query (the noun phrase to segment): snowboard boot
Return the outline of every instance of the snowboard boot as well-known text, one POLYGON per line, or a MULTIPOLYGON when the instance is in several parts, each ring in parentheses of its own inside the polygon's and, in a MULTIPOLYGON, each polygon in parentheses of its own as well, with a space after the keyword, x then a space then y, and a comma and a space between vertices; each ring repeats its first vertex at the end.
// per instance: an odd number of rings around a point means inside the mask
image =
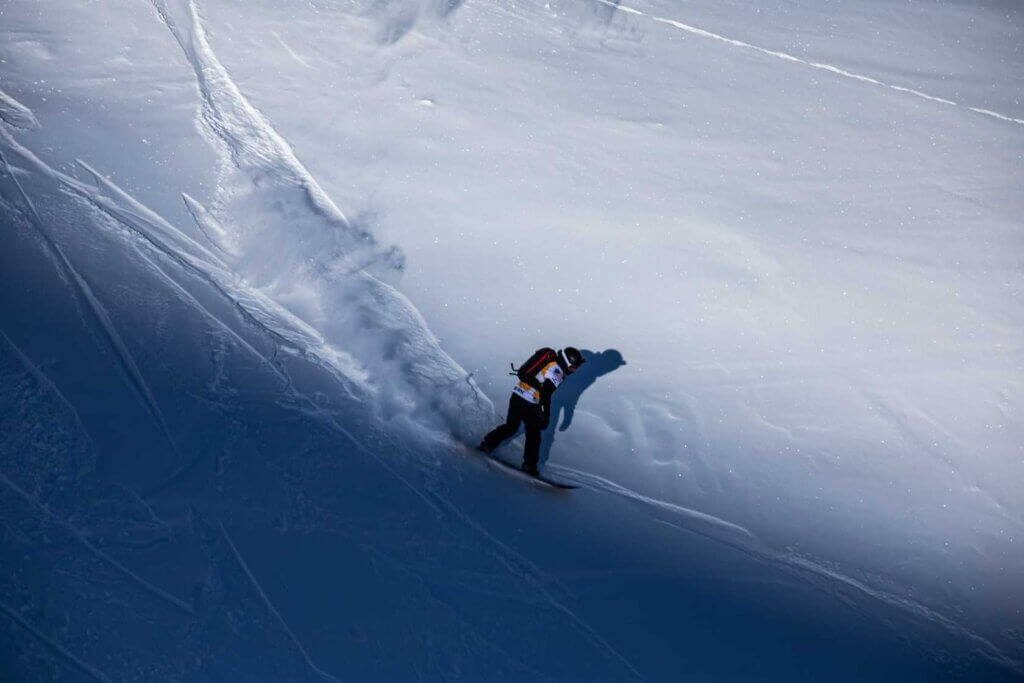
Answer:
POLYGON ((479 451, 485 454, 490 454, 494 449, 492 446, 488 445, 486 441, 481 441, 479 445, 475 448, 479 451))
POLYGON ((520 469, 524 472, 528 474, 533 477, 539 476, 539 472, 537 466, 534 464, 525 463, 525 462, 521 465, 520 469))

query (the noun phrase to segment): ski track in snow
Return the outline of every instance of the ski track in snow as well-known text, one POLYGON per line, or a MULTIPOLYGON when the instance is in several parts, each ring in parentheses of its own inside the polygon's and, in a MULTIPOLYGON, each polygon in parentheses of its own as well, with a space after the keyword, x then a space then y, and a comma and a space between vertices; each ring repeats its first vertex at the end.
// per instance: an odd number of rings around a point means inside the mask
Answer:
POLYGON ((222 522, 218 521, 218 526, 227 544, 241 568, 252 583, 254 589, 269 611, 277 620, 285 632, 295 645, 313 672, 324 679, 341 683, 338 679, 322 670, 314 663, 301 643, 283 618, 274 606, 238 550, 222 522))
POLYGON ((975 645, 981 655, 996 663, 1019 674, 1024 675, 1024 663, 1007 655, 989 640, 977 634, 950 618, 914 600, 883 590, 872 587, 863 582, 834 570, 810 559, 793 554, 772 553, 763 559, 848 587, 879 602, 914 616, 923 621, 938 625, 951 634, 975 645))
MULTIPOLYGON (((36 159, 37 167, 51 175, 65 187, 141 237, 158 251, 211 286, 234 305, 245 319, 273 337, 276 342, 301 354, 313 355, 335 370, 334 375, 349 379, 341 385, 347 388, 359 374, 351 360, 344 354, 332 353, 319 333, 257 290, 248 287, 214 254, 140 203, 83 161, 77 160, 78 164, 93 176, 96 186, 92 187, 52 169, 36 159), (113 197, 103 196, 101 188, 107 190, 113 197)), ((356 397, 349 389, 349 397, 356 397)))
MULTIPOLYGON (((807 559, 769 550, 746 528, 707 514, 643 495, 600 477, 552 465, 553 470, 559 471, 591 489, 627 498, 686 518, 684 526, 661 520, 679 530, 700 535, 738 550, 757 559, 779 565, 789 570, 851 588, 878 601, 935 624, 976 644, 987 657, 1020 671, 1020 663, 1007 657, 994 645, 955 622, 917 603, 876 588, 807 559), (711 532, 703 531, 693 523, 711 527, 711 532)), ((214 275, 216 256, 137 202, 82 161, 77 162, 120 202, 98 194, 98 188, 92 188, 49 167, 6 135, 6 141, 19 155, 37 165, 37 169, 137 234, 157 250, 212 285, 263 331, 269 333, 276 342, 300 349, 305 345, 282 335, 277 325, 269 326, 250 313, 248 306, 239 302, 237 288, 222 289, 214 275), (173 236, 172 247, 157 235, 173 236)), ((348 439, 356 448, 376 461, 439 516, 453 515, 488 541, 507 562, 507 569, 527 582, 557 611, 562 613, 578 629, 639 678, 637 670, 603 638, 545 587, 543 573, 528 560, 486 531, 466 513, 430 489, 423 491, 353 436, 334 416, 324 413, 312 399, 294 390, 285 370, 245 343, 245 347, 273 367, 275 374, 288 384, 285 393, 307 407, 301 411, 312 417, 321 419, 348 439)), ((91 551, 145 587, 191 613, 190 607, 139 577, 94 547, 72 528, 70 532, 91 551)), ((203 314, 240 340, 237 334, 188 295, 203 314)), ((287 626, 283 624, 311 667, 323 676, 329 676, 316 668, 287 626)), ((4 483, 27 498, 32 499, 1 474, 4 483)), ((180 292, 184 291, 171 277, 156 268, 180 292)), ((5 170, 14 178, 13 170, 4 158, 5 170)), ((62 255, 56 244, 47 240, 62 255)), ((312 330, 307 331, 312 336, 319 336, 312 330)), ((245 564, 235 549, 239 562, 245 564)), ((272 612, 276 613, 263 593, 272 612)))
POLYGON ((70 413, 77 427, 84 436, 91 449, 95 450, 95 445, 77 410, 44 371, 1 329, 0 330, 0 337, 13 351, 25 367, 47 391, 51 392, 70 413))
POLYGON ((277 40, 288 54, 298 63, 302 66, 308 69, 312 68, 310 64, 306 61, 292 49, 278 33, 274 31, 270 31, 271 35, 277 40))
POLYGON ((110 681, 111 679, 94 667, 73 654, 58 642, 43 633, 26 621, 20 614, 5 603, 0 602, 0 610, 19 626, 42 643, 53 650, 97 681, 110 681))
POLYGON ((673 27, 691 34, 725 43, 735 47, 747 49, 785 61, 796 63, 835 74, 850 79, 908 94, 922 99, 949 106, 963 106, 970 111, 1007 122, 1024 125, 1024 119, 1015 118, 986 109, 969 106, 947 99, 931 95, 915 89, 886 83, 877 79, 824 63, 809 61, 786 53, 765 48, 725 36, 672 19, 652 15, 628 6, 620 5, 612 0, 597 0, 597 2, 629 14, 647 18, 655 22, 673 27))
MULTIPOLYGON (((514 647, 515 643, 502 642, 501 640, 479 632, 475 625, 471 622, 455 607, 443 599, 431 594, 431 600, 441 609, 445 610, 449 616, 459 622, 467 631, 471 631, 471 637, 500 653, 510 661, 514 662, 529 674, 529 681, 548 681, 555 683, 554 679, 533 667, 531 658, 523 653, 511 651, 510 646, 514 647)), ((372 546, 365 546, 365 550, 382 561, 388 562, 397 571, 403 572, 415 580, 424 581, 424 576, 397 561, 393 557, 372 546)))
POLYGON ((282 393, 288 393, 292 387, 290 379, 281 365, 276 359, 266 356, 258 350, 235 330, 225 323, 200 302, 174 278, 167 273, 164 268, 148 255, 140 251, 138 256, 151 266, 154 272, 160 273, 163 277, 164 282, 176 292, 182 301, 186 302, 190 307, 199 312, 212 324, 222 332, 228 335, 238 346, 252 355, 264 366, 268 368, 282 383, 282 393))
MULTIPOLYGON (((939 625, 975 643, 988 656, 1020 672, 1022 664, 1005 656, 991 643, 944 616, 906 598, 882 591, 802 557, 753 548, 761 542, 743 527, 712 516, 643 495, 595 475, 552 466, 594 490, 629 498, 686 518, 691 524, 674 527, 684 531, 708 535, 692 526, 693 521, 727 533, 728 539, 719 533, 707 536, 714 540, 797 571, 838 583, 939 625)), ((246 319, 281 342, 294 343, 255 315, 216 279, 210 268, 225 267, 213 253, 193 241, 183 253, 155 234, 173 232, 179 247, 192 240, 137 203, 128 206, 100 195, 97 190, 52 169, 33 157, 40 170, 142 237, 157 250, 213 285, 242 311, 246 319)), ((320 410, 312 399, 293 391, 286 371, 277 363, 267 358, 198 302, 168 274, 149 261, 178 292, 246 349, 267 363, 287 387, 287 393, 310 406, 307 414, 327 419, 362 451, 369 454, 439 514, 445 514, 426 495, 436 497, 440 505, 493 543, 511 564, 507 568, 538 589, 553 607, 564 613, 575 625, 593 637, 636 674, 636 670, 584 622, 545 589, 542 572, 520 554, 497 539, 449 501, 429 489, 424 493, 353 437, 336 419, 320 410)), ((42 227, 43 222, 5 157, 0 153, 0 167, 12 178, 46 245, 52 249, 104 329, 134 387, 148 406, 173 447, 167 426, 135 363, 88 284, 42 227)), ((688 32, 867 83, 888 88, 942 104, 956 106, 954 102, 819 63, 812 62, 731 39, 671 20, 652 16, 651 20, 667 24, 688 32)), ((191 607, 143 579, 95 547, 71 525, 55 517, 42 504, 0 472, 0 481, 44 512, 94 554, 153 593, 191 614, 191 607)), ((221 533, 260 596, 315 672, 329 680, 337 680, 317 668, 288 626, 270 602, 221 523, 221 533)), ((0 608, 17 624, 99 681, 107 677, 29 625, 7 605, 0 603, 0 608)), ((21 128, 38 126, 31 111, 0 92, 0 116, 9 125, 19 125, 8 119, 8 111, 21 112, 7 102, 11 101, 27 113, 32 124, 21 128)), ((82 162, 78 162, 104 187, 123 202, 127 195, 82 162)), ((971 106, 966 109, 1012 123, 1024 124, 1023 120, 971 106)), ((27 153, 4 131, 4 140, 25 159, 27 153)), ((598 0, 627 13, 648 16, 638 10, 598 0)), ((28 368, 39 376, 36 367, 25 357, 28 368)), ((314 330, 308 330, 314 340, 319 337, 314 330)), ((62 394, 52 387, 59 398, 67 403, 62 394)), ((40 381, 53 385, 43 375, 40 381)))
MULTIPOLYGON (((294 349, 328 370, 345 388, 350 383, 344 369, 331 362, 331 358, 318 355, 316 345, 304 344, 302 339, 294 340, 280 333, 281 325, 288 329, 288 323, 300 324, 266 299, 256 299, 269 308, 271 313, 279 313, 286 319, 275 325, 269 325, 252 314, 252 308, 238 300, 239 289, 231 291, 217 286, 216 280, 201 263, 182 261, 179 252, 168 246, 144 227, 143 215, 149 215, 153 221, 174 232, 183 240, 191 240, 144 206, 138 204, 136 212, 126 211, 116 204, 97 195, 72 179, 61 177, 72 184, 69 186, 116 220, 141 236, 161 253, 171 258, 212 285, 262 331, 269 333, 274 341, 294 349)), ((375 452, 368 448, 334 417, 322 411, 312 399, 294 388, 290 378, 281 366, 266 359, 275 369, 275 373, 286 382, 284 393, 306 407, 302 412, 308 416, 321 421, 342 435, 358 450, 374 459, 437 514, 442 513, 420 490, 375 452)), ((123 199, 135 202, 112 183, 101 178, 98 173, 79 161, 88 170, 110 189, 116 189, 123 199)), ((147 494, 151 495, 181 474, 180 468, 147 494)), ((230 329, 201 305, 200 309, 226 329, 230 329)), ((352 399, 360 400, 349 388, 348 394, 352 399)), ((311 329, 310 336, 315 335, 320 345, 325 345, 311 329)), ((200 245, 193 243, 196 248, 203 249, 200 245)), ((163 275, 173 283, 173 278, 163 275)), ((253 349, 260 358, 264 357, 253 349)))
POLYGON ((679 524, 666 520, 654 520, 683 532, 695 534, 738 551, 756 560, 776 565, 789 573, 803 575, 808 583, 835 597, 835 585, 848 588, 875 601, 927 623, 937 625, 953 636, 974 644, 980 653, 990 660, 1024 675, 1024 663, 1005 654, 998 646, 954 620, 914 600, 868 584, 863 581, 835 570, 804 556, 773 550, 746 528, 716 517, 644 495, 599 476, 556 465, 548 465, 550 469, 589 489, 626 498, 648 506, 664 510, 687 520, 686 524, 679 524), (827 586, 818 586, 815 579, 825 579, 827 586))
MULTIPOLYGON (((173 454, 180 462, 181 456, 158 404, 137 366, 132 355, 114 325, 105 308, 93 292, 85 278, 76 270, 67 256, 44 227, 44 222, 16 176, 5 155, 0 151, 0 166, 11 179, 27 208, 26 214, 47 247, 55 256, 65 274, 65 280, 72 283, 78 299, 85 302, 87 308, 95 318, 131 387, 147 411, 158 425, 173 454)), ((13 147, 17 146, 8 132, 0 127, 3 140, 13 147)))
POLYGON ((180 599, 151 583, 93 545, 85 537, 78 529, 65 520, 57 516, 34 496, 25 491, 0 471, 0 482, 40 511, 44 517, 51 520, 73 539, 94 555, 140 586, 188 615, 195 616, 195 612, 191 606, 180 599))
MULTIPOLYGON (((358 397, 353 391, 352 374, 359 374, 346 358, 341 357, 328 346, 319 333, 260 293, 244 286, 216 256, 126 193, 80 159, 77 163, 92 175, 98 187, 92 187, 52 168, 18 143, 0 125, 0 140, 43 175, 97 208, 140 237, 154 248, 211 286, 235 306, 247 321, 270 336, 278 344, 294 350, 330 372, 353 400, 365 400, 370 393, 368 388, 357 385, 358 397), (98 191, 101 187, 111 193, 114 199, 105 196, 98 191)), ((438 515, 442 514, 438 507, 418 488, 379 455, 364 445, 332 415, 324 413, 311 398, 295 390, 283 369, 277 363, 274 372, 287 382, 286 394, 307 407, 301 412, 323 422, 343 436, 358 450, 372 458, 438 515)), ((14 181, 29 210, 35 218, 34 224, 48 246, 71 274, 78 275, 60 248, 42 228, 41 219, 1 152, 0 166, 14 181)), ((187 465, 179 458, 179 469, 153 491, 146 491, 150 495, 179 475, 187 465)), ((131 361, 126 368, 134 370, 142 386, 146 386, 135 363, 131 361)), ((71 282, 85 284, 83 278, 71 277, 71 282)), ((200 307, 209 318, 216 319, 213 314, 200 307)), ((88 302, 98 304, 94 297, 85 297, 88 302)), ((115 335, 113 327, 108 330, 115 335)))
POLYGON ((577 470, 556 465, 549 465, 549 469, 561 474, 570 480, 581 485, 597 491, 608 493, 640 502, 649 506, 660 508, 693 521, 710 526, 719 530, 749 538, 755 538, 753 534, 746 528, 714 516, 658 499, 646 496, 602 477, 577 470))
MULTIPOLYGON (((269 326, 251 313, 251 306, 239 301, 238 288, 225 288, 216 275, 227 278, 226 273, 218 273, 215 264, 201 257, 213 256, 147 208, 137 202, 81 160, 78 164, 92 175, 96 182, 121 201, 115 201, 99 193, 99 187, 91 187, 48 166, 11 138, 4 140, 10 148, 39 172, 143 239, 144 243, 211 286, 243 313, 243 319, 270 336, 274 344, 292 348, 322 367, 331 365, 305 345, 280 333, 278 325, 288 329, 288 321, 277 321, 277 325, 269 326)), ((296 389, 283 366, 266 357, 204 306, 146 254, 138 252, 140 257, 186 302, 233 339, 239 346, 264 361, 284 384, 281 392, 293 399, 303 414, 325 424, 343 436, 359 451, 371 457, 408 489, 439 517, 445 514, 430 497, 376 453, 368 448, 338 421, 337 417, 322 410, 312 399, 296 389)), ((42 505, 0 472, 0 481, 52 518, 89 550, 139 584, 191 614, 192 610, 189 606, 142 578, 90 544, 82 534, 62 520, 56 518, 42 505)), ((317 667, 265 594, 222 526, 225 539, 260 596, 294 642, 313 671, 327 680, 338 680, 317 667)), ((47 244, 62 258, 65 252, 45 234, 47 244)), ((253 299, 273 309, 273 304, 253 294, 253 299)), ((330 373, 340 380, 348 378, 345 374, 337 371, 330 373)), ((26 356, 24 360, 30 372, 35 367, 26 356)), ((9 164, 4 169, 13 178, 15 173, 9 164)), ((34 207, 22 190, 22 195, 33 212, 34 207)), ((42 633, 31 631, 38 637, 51 644, 42 633)), ((180 475, 180 470, 171 474, 168 481, 180 475)), ((350 398, 359 399, 349 388, 350 398)), ((108 680, 100 674, 100 680, 108 680)))
POLYGON ((620 653, 591 626, 551 593, 545 584, 545 574, 534 563, 487 531, 467 513, 439 494, 430 492, 438 499, 439 503, 485 540, 496 548, 499 555, 505 558, 511 558, 511 563, 503 558, 502 563, 511 575, 519 577, 531 586, 555 610, 561 613, 582 633, 593 641, 611 657, 624 666, 635 679, 642 681, 643 677, 627 658, 620 653), (521 566, 514 566, 517 561, 521 566))

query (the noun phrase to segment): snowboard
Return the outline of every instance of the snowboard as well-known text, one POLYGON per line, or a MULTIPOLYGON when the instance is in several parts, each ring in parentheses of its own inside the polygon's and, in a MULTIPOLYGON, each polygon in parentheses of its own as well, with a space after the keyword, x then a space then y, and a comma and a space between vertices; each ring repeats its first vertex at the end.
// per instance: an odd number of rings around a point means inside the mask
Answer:
POLYGON ((473 449, 474 453, 506 471, 522 479, 544 486, 560 490, 571 490, 579 488, 578 485, 562 482, 549 478, 542 474, 535 477, 523 471, 516 465, 509 463, 477 449, 473 449))

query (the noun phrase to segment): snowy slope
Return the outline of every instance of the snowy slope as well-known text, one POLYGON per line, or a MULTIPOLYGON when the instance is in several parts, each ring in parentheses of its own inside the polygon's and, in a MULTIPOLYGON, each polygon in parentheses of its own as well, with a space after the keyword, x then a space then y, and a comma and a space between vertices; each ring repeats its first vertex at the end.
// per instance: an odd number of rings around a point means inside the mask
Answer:
POLYGON ((1020 421, 1024 116, 1020 10, 1011 4, 760 2, 384 2, 300 3, 161 0, 112 4, 7 2, 0 10, 0 198, 4 235, 0 259, 0 438, 5 574, 0 602, 9 630, 0 663, 19 678, 465 680, 751 678, 923 679, 1022 676, 1024 422, 1020 421), (568 497, 522 485, 465 452, 505 409, 508 365, 541 344, 578 345, 591 353, 590 367, 557 395, 564 422, 546 436, 547 470, 584 486, 568 497))

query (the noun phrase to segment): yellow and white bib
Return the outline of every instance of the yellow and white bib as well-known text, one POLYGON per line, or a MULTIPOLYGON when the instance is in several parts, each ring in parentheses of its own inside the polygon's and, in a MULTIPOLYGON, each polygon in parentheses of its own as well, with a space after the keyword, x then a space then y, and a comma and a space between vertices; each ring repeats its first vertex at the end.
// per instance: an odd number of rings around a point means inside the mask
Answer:
MULTIPOLYGON (((553 361, 543 367, 536 375, 539 384, 543 384, 545 380, 549 380, 554 384, 556 388, 561 384, 564 379, 564 374, 557 362, 553 361)), ((540 402, 540 392, 536 389, 525 382, 519 381, 513 388, 513 393, 530 402, 536 404, 540 402)))

